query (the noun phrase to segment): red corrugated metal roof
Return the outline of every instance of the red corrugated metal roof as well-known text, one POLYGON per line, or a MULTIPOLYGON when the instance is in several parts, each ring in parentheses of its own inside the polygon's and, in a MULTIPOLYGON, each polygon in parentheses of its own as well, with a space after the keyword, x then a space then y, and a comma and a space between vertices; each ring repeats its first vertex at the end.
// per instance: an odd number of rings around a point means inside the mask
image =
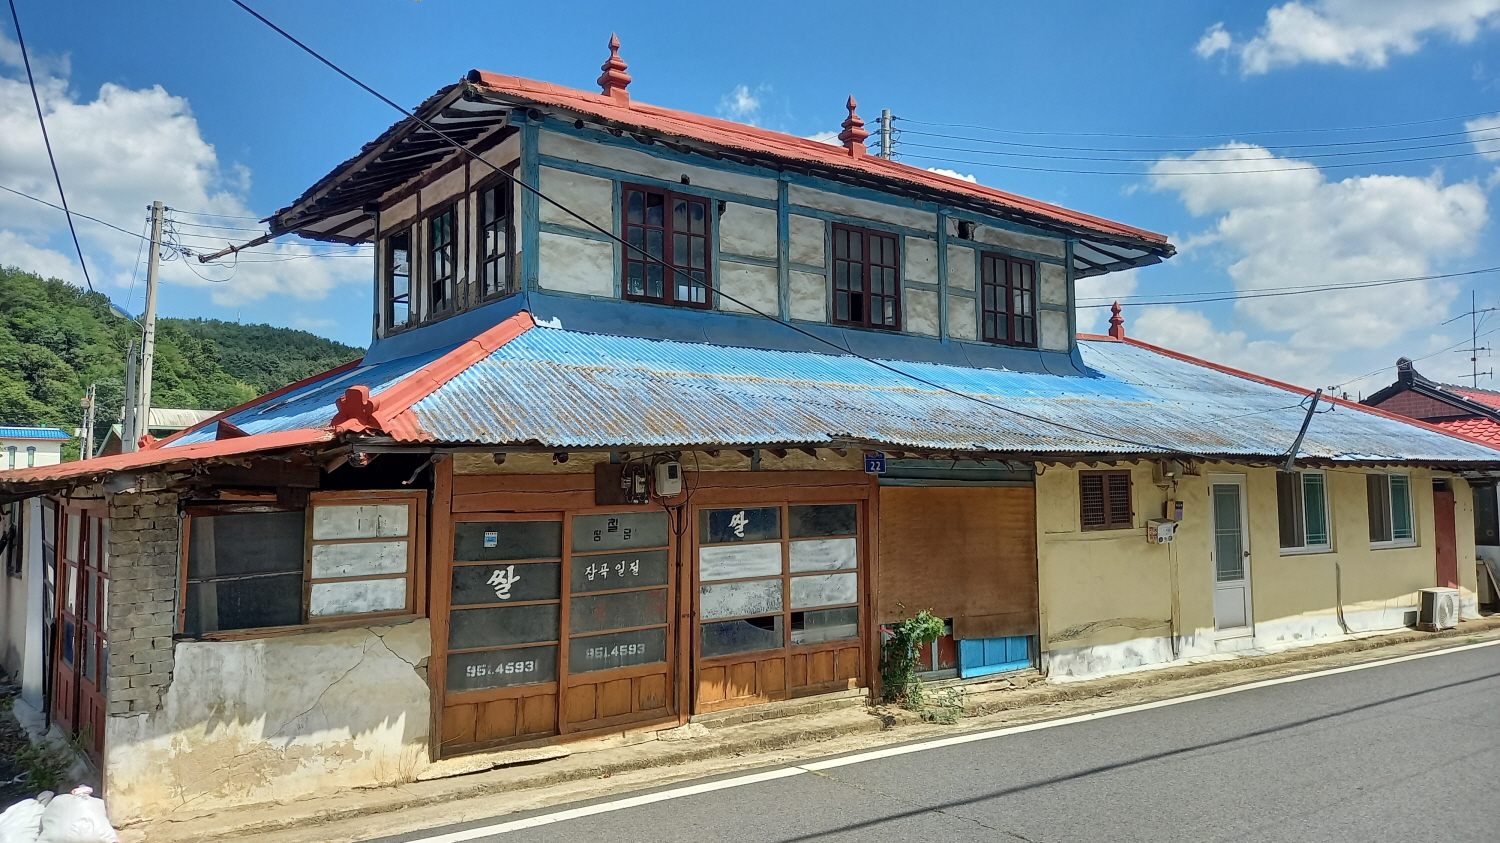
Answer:
POLYGON ((298 429, 203 442, 167 448, 156 447, 151 449, 41 467, 0 471, 0 485, 45 484, 65 480, 105 475, 118 472, 157 467, 177 462, 216 458, 330 442, 335 435, 328 429, 298 429))
POLYGON ((1167 245, 1167 236, 954 178, 868 154, 853 156, 843 147, 743 124, 632 101, 624 105, 608 96, 529 79, 476 70, 467 77, 471 83, 504 96, 565 109, 677 137, 904 182, 996 203, 1060 222, 1105 233, 1167 245))

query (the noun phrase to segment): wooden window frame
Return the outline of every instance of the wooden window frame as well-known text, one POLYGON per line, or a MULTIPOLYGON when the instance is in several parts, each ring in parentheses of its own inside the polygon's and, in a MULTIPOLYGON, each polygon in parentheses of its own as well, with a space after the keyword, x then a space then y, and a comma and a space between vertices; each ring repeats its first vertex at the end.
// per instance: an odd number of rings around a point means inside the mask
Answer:
POLYGON ((476 275, 477 301, 484 302, 501 299, 517 292, 515 276, 514 194, 510 179, 498 176, 481 184, 472 196, 474 207, 474 248, 477 270, 476 275), (492 191, 504 206, 497 220, 486 223, 484 199, 492 191), (491 263, 497 260, 503 261, 504 267, 497 287, 492 290, 486 289, 487 271, 491 263), (497 224, 499 229, 500 252, 492 254, 487 249, 489 229, 497 224))
POLYGON ((839 223, 833 223, 830 235, 830 259, 833 270, 830 314, 834 324, 878 330, 901 331, 903 322, 902 271, 902 239, 899 234, 839 223), (871 266, 894 270, 894 293, 877 293, 872 291, 871 266), (874 264, 871 259, 871 242, 873 238, 889 239, 894 245, 894 263, 874 264), (859 319, 840 317, 840 294, 851 300, 856 295, 862 297, 863 317, 859 319), (840 234, 859 238, 861 250, 859 258, 838 257, 838 246, 840 234), (893 303, 893 322, 875 321, 872 314, 876 311, 871 300, 883 301, 888 299, 893 303), (858 268, 860 287, 840 286, 840 263, 858 268))
POLYGON ((1085 531, 1129 529, 1134 527, 1133 486, 1132 472, 1126 468, 1119 470, 1095 470, 1079 472, 1079 488, 1080 520, 1081 530, 1085 531), (1087 478, 1100 477, 1101 503, 1103 510, 1103 522, 1090 524, 1084 509, 1085 483, 1087 478), (1112 489, 1111 478, 1120 476, 1126 477, 1124 493, 1128 514, 1123 519, 1119 518, 1114 506, 1116 495, 1121 494, 1120 490, 1112 489))
POLYGON ((1035 349, 1038 345, 1037 312, 1037 263, 998 252, 982 252, 980 256, 980 308, 982 340, 988 343, 1035 349), (1029 276, 1029 288, 1017 283, 1017 277, 1023 269, 1029 276), (1004 321, 1004 336, 992 329, 1004 321), (1021 338, 1023 327, 1029 334, 1029 338, 1021 338), (1025 301, 1024 305, 1018 306, 1018 299, 1025 301))
POLYGON ((424 313, 419 321, 427 322, 458 311, 459 280, 460 272, 458 202, 447 202, 424 217, 421 229, 423 246, 422 279, 424 313), (443 217, 448 217, 449 238, 446 243, 439 245, 434 242, 435 223, 443 217), (441 277, 436 274, 438 261, 435 259, 440 250, 447 251, 449 274, 441 277), (446 285, 445 294, 440 304, 434 288, 441 283, 446 285))
MULTIPOLYGON (((428 520, 426 491, 416 490, 356 490, 312 492, 305 507, 278 506, 274 496, 240 498, 231 503, 194 505, 185 507, 180 536, 179 582, 183 587, 177 611, 176 631, 182 635, 186 615, 188 567, 191 536, 191 522, 194 517, 247 513, 300 511, 305 513, 302 570, 302 624, 249 628, 200 633, 192 638, 205 641, 225 641, 272 637, 318 631, 396 623, 425 617, 427 612, 427 575, 426 536, 428 520), (314 507, 321 505, 357 505, 361 503, 403 503, 411 506, 407 536, 408 552, 407 572, 403 575, 345 578, 341 579, 367 579, 404 577, 407 581, 407 604, 404 610, 311 618, 309 603, 312 583, 312 558, 314 545, 380 541, 384 539, 316 540, 312 539, 314 507)), ((331 581, 320 577, 317 582, 331 581)))
POLYGON ((415 256, 411 247, 412 240, 415 235, 415 226, 408 225, 390 231, 381 240, 383 252, 381 260, 381 284, 384 327, 387 333, 402 331, 414 326, 418 322, 413 291, 413 266, 415 256), (396 250, 392 241, 403 235, 406 239, 406 290, 404 296, 397 296, 395 289, 396 274, 394 257, 396 250), (395 318, 395 308, 397 300, 403 298, 407 313, 405 320, 397 322, 395 318))
MULTIPOLYGON (((647 267, 657 265, 655 261, 644 258, 632 246, 622 246, 621 297, 627 300, 701 309, 712 309, 717 288, 713 268, 713 246, 716 241, 714 203, 712 199, 694 194, 633 183, 621 183, 619 209, 622 237, 629 244, 632 229, 639 228, 644 231, 661 230, 663 243, 663 293, 658 297, 643 293, 635 294, 630 291, 630 272, 633 264, 641 266, 644 280, 647 267), (704 302, 676 298, 680 274, 689 274, 700 269, 677 260, 675 244, 678 236, 703 239, 704 245, 704 265, 701 270, 704 274, 704 302), (663 196, 663 221, 660 227, 629 222, 629 197, 632 192, 663 196), (671 206, 677 198, 704 205, 704 233, 678 232, 672 227, 671 206)), ((641 244, 644 249, 646 239, 643 233, 641 244)))

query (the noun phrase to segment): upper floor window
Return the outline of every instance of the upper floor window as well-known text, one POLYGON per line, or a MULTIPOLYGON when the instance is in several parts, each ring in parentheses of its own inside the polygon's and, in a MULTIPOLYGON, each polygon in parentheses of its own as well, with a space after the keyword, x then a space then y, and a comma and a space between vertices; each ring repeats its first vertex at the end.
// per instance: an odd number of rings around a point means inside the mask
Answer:
POLYGON ((508 182, 503 181, 480 191, 478 198, 478 219, 479 231, 476 239, 480 249, 480 297, 485 299, 509 293, 509 261, 510 243, 509 210, 511 193, 508 182))
POLYGON ((1021 346, 1035 347, 1037 343, 1035 321, 1035 287, 1036 267, 1033 262, 993 253, 982 253, 981 258, 981 280, 983 339, 990 342, 1021 346))
POLYGON ((633 248, 624 249, 623 294, 629 299, 703 308, 710 307, 709 291, 712 285, 709 269, 709 199, 632 185, 625 185, 622 198, 625 239, 633 248))
POLYGON ((1328 509, 1324 474, 1320 472, 1278 472, 1277 479, 1280 543, 1283 552, 1326 551, 1330 549, 1328 509))
POLYGON ((1394 474, 1367 474, 1367 497, 1369 517, 1370 539, 1372 544, 1415 544, 1415 538, 1410 491, 1409 476, 1394 474))
POLYGON ((28 446, 27 451, 27 467, 35 467, 36 450, 37 450, 35 446, 28 446))
POLYGON ((428 299, 426 303, 429 316, 449 309, 453 306, 457 264, 455 221, 456 213, 452 205, 429 218, 427 226, 427 257, 426 274, 428 299))
POLYGON ((900 294, 899 252, 896 235, 838 224, 833 226, 834 266, 834 319, 836 323, 863 327, 900 329, 900 294))
POLYGON ((1131 473, 1127 470, 1110 471, 1085 471, 1079 473, 1080 485, 1081 525, 1083 530, 1124 529, 1133 527, 1133 509, 1131 497, 1131 473))
POLYGON ((391 235, 386 238, 384 275, 385 279, 386 323, 388 328, 400 328, 410 323, 412 318, 411 299, 411 234, 408 229, 391 235))

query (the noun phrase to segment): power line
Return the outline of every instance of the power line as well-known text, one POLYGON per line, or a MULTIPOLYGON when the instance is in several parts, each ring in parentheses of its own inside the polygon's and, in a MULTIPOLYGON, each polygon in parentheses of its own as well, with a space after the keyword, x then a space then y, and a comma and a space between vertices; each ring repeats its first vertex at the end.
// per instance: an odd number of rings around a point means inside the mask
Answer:
MULTIPOLYGON (((116 225, 86 214, 75 212, 67 212, 71 215, 97 223, 106 227, 127 235, 149 241, 149 237, 128 230, 116 225)), ((0 184, 0 189, 7 192, 58 210, 66 210, 62 207, 40 198, 0 184)))
POLYGON ((49 160, 65 214, 86 283, 90 292, 94 290, 71 213, 68 209, 67 201, 46 126, 45 120, 23 36, 14 0, 8 0, 17 37, 17 41, 22 57, 49 160))
POLYGON ((1107 137, 1149 139, 1206 139, 1245 136, 1371 131, 1382 129, 1433 124, 1489 116, 1494 112, 1482 112, 1455 116, 1365 126, 1241 131, 1211 134, 1142 134, 1091 132, 1066 132, 1011 130, 978 125, 922 121, 902 117, 902 121, 916 124, 949 128, 961 128, 1023 136, 1083 137, 1107 137))
POLYGON ((188 211, 182 209, 167 207, 165 210, 177 213, 187 214, 191 216, 195 216, 226 219, 262 221, 262 218, 257 216, 233 215, 206 212, 188 211))
MULTIPOLYGON (((1131 302, 1132 306, 1157 306, 1215 302, 1295 295, 1377 287, 1406 283, 1469 276, 1488 273, 1500 272, 1500 266, 1453 273, 1306 287, 1288 287, 1246 291, 1226 291, 1222 294, 1216 293, 1192 293, 1158 294, 1162 296, 1178 296, 1207 295, 1212 297, 1136 302, 1131 302)), ((1092 304, 1078 304, 1077 309, 1090 309, 1110 307, 1112 302, 1120 299, 1150 297, 1150 295, 1137 296, 1105 297, 1090 297, 1079 301, 1098 301, 1104 303, 1092 304)))
MULTIPOLYGON (((489 161, 417 115, 394 102, 317 52, 254 10, 241 0, 229 0, 234 4, 349 81, 399 112, 473 160, 482 162, 508 181, 556 207, 602 235, 651 262, 658 264, 690 285, 698 283, 688 273, 652 255, 543 193, 539 189, 489 161)), ((1023 418, 1090 437, 1109 440, 1154 451, 1162 450, 1163 446, 1076 427, 1050 419, 1025 413, 943 385, 903 370, 885 362, 854 352, 812 332, 780 319, 719 290, 717 294, 755 314, 781 325, 836 350, 839 354, 851 356, 899 376, 954 396, 1023 418)), ((1212 455, 1173 449, 1177 453, 1205 459, 1214 459, 1212 455)))
MULTIPOLYGON (((1000 146, 1067 151, 1156 153, 1197 152, 1202 150, 1202 146, 1154 148, 1144 147, 1098 147, 1040 144, 990 139, 902 129, 903 134, 1000 146)), ((1259 144, 1265 148, 1281 150, 1363 146, 1463 136, 1466 140, 1454 141, 1451 145, 1473 142, 1492 142, 1500 139, 1485 137, 1475 141, 1473 136, 1480 133, 1500 131, 1500 126, 1471 132, 1467 130, 1406 137, 1373 140, 1294 144, 1259 144)), ((1370 151, 1375 152, 1402 151, 1398 149, 1370 151)))

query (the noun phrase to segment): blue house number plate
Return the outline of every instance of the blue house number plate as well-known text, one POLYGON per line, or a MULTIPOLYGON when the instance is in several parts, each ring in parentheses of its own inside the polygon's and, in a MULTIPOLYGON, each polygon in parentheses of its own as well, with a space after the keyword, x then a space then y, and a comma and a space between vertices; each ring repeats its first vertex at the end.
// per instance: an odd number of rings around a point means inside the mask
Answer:
POLYGON ((886 455, 882 452, 867 452, 864 457, 864 472, 870 474, 884 474, 886 471, 886 455))

